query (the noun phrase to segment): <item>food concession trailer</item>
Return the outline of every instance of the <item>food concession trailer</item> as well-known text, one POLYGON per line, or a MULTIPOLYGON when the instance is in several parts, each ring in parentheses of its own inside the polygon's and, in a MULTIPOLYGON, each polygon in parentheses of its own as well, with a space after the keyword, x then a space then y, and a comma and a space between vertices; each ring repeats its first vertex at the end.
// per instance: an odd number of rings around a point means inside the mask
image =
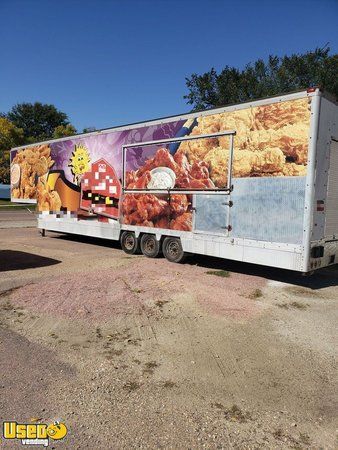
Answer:
POLYGON ((336 263, 338 256, 338 113, 336 101, 316 87, 305 91, 203 111, 107 129, 11 149, 11 198, 13 202, 37 203, 39 229, 118 240, 126 253, 140 252, 149 257, 156 257, 162 254, 170 261, 181 262, 186 254, 200 254, 292 270, 305 273, 336 263))

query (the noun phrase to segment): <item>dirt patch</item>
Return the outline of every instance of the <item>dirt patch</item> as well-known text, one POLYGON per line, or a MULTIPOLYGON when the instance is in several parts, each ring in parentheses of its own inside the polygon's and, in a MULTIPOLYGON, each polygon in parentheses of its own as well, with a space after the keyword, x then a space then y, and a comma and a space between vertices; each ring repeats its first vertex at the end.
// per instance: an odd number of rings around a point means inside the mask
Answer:
POLYGON ((313 298, 318 298, 322 297, 322 294, 316 290, 310 289, 310 288, 295 286, 287 286, 286 288, 285 286, 285 291, 292 296, 298 297, 313 298))
POLYGON ((264 286, 265 282, 257 277, 239 274, 233 274, 229 277, 224 275, 225 271, 215 271, 216 276, 210 276, 203 268, 186 265, 180 267, 180 273, 175 265, 161 261, 145 260, 140 258, 123 266, 112 269, 104 269, 56 276, 47 281, 29 284, 11 291, 6 294, 13 304, 24 307, 32 311, 38 311, 61 317, 77 318, 92 322, 104 320, 116 315, 127 314, 142 314, 145 310, 150 316, 153 312, 152 304, 162 309, 176 293, 186 293, 193 296, 204 310, 213 314, 227 316, 240 319, 247 318, 259 313, 259 307, 248 299, 254 288, 254 292, 258 292, 260 287, 264 286))
POLYGON ((26 246, 34 254, 51 254, 62 262, 56 265, 0 273, 0 291, 7 291, 0 301, 0 362, 4 375, 0 382, 0 415, 18 420, 63 418, 70 430, 67 439, 54 447, 90 449, 123 448, 185 448, 282 449, 335 448, 336 412, 335 394, 336 328, 337 270, 321 282, 318 274, 315 286, 321 286, 319 295, 299 295, 283 282, 267 285, 266 278, 252 275, 250 267, 212 261, 205 257, 196 260, 200 265, 187 264, 181 265, 170 264, 163 259, 152 260, 139 256, 127 257, 116 247, 97 241, 54 237, 38 238, 35 231, 6 230, 0 237, 0 244, 11 242, 14 251, 26 246), (204 272, 214 269, 231 271, 230 278, 204 272), (305 310, 294 305, 294 301, 308 306, 305 310), (26 286, 8 292, 19 283, 26 286))
POLYGON ((50 420, 54 415, 57 408, 62 412, 61 401, 62 403, 64 381, 71 383, 76 380, 76 370, 70 365, 66 364, 60 360, 57 353, 38 343, 34 343, 17 333, 8 329, 4 330, 0 326, 0 364, 1 370, 0 393, 0 420, 11 419, 18 421, 29 421, 32 416, 50 420))

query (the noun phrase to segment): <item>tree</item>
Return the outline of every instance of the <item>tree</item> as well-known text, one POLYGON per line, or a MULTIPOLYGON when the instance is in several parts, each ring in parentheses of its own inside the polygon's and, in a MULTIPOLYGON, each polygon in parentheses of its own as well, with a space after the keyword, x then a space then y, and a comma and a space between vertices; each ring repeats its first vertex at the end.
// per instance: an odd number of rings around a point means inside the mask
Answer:
POLYGON ((86 133, 94 132, 96 131, 96 127, 94 126, 91 126, 83 128, 83 131, 81 132, 86 133))
POLYGON ((329 55, 330 49, 327 47, 302 54, 281 57, 270 55, 267 62, 260 59, 253 63, 247 64, 243 70, 227 66, 218 74, 214 68, 201 75, 194 73, 190 78, 186 78, 186 83, 189 93, 183 97, 193 106, 193 110, 197 110, 225 105, 231 103, 236 103, 284 93, 296 90, 305 89, 312 86, 319 86, 330 92, 338 98, 338 54, 329 55))
POLYGON ((72 136, 76 134, 77 132, 76 128, 72 125, 70 124, 66 124, 68 125, 60 125, 55 128, 53 134, 53 138, 60 138, 68 136, 72 136))
POLYGON ((0 116, 0 183, 4 183, 6 184, 10 182, 9 168, 10 152, 10 148, 23 144, 24 140, 24 133, 22 129, 18 128, 6 118, 0 116))
POLYGON ((15 124, 18 128, 22 128, 27 142, 36 142, 53 138, 53 135, 55 128, 62 125, 65 126, 69 124, 68 115, 58 110, 54 105, 44 104, 38 102, 33 103, 23 103, 15 105, 7 114, 7 118, 15 124))

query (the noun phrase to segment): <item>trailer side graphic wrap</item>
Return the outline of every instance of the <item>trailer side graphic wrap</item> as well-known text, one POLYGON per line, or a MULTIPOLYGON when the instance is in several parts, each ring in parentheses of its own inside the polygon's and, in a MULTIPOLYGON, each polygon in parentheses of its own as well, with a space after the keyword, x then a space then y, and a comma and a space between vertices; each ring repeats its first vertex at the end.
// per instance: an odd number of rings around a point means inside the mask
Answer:
MULTIPOLYGON (((98 220, 107 220, 107 216, 115 218, 122 214, 121 221, 126 224, 188 231, 192 230, 193 217, 192 196, 178 193, 159 195, 148 193, 128 194, 121 198, 119 186, 122 182, 122 144, 141 142, 139 147, 128 149, 126 161, 126 184, 127 188, 148 189, 157 186, 188 189, 226 188, 228 176, 229 136, 216 137, 166 145, 142 147, 142 141, 158 140, 177 136, 207 134, 233 129, 237 133, 234 140, 234 153, 232 173, 236 190, 236 179, 246 178, 245 188, 251 190, 250 184, 255 183, 257 178, 280 178, 282 187, 284 177, 298 177, 302 186, 297 190, 297 211, 302 203, 304 192, 302 185, 306 173, 310 119, 310 98, 302 98, 246 108, 239 108, 221 113, 201 116, 193 120, 179 121, 99 134, 77 137, 12 152, 11 181, 11 192, 14 199, 37 199, 39 211, 72 211, 84 218, 88 212, 98 214, 98 220), (101 178, 95 185, 95 174, 99 173, 100 160, 107 166, 107 182, 101 178), (109 192, 109 181, 114 185, 114 192, 109 192), (83 182, 89 183, 88 190, 83 182)), ((224 229, 224 209, 218 207, 219 201, 209 201, 207 197, 201 196, 199 202, 204 216, 198 216, 198 207, 196 213, 196 225, 208 229, 205 211, 209 212, 216 231, 224 229)), ((241 235, 243 219, 239 216, 246 210, 242 204, 236 217, 236 204, 232 210, 237 235, 241 235)), ((261 191, 252 187, 252 192, 270 193, 268 180, 261 191)), ((250 196, 250 210, 253 215, 255 198, 250 196)), ((288 205, 283 196, 282 201, 286 218, 288 205)), ((269 218, 269 200, 264 211, 264 217, 269 218)), ((299 237, 301 231, 301 223, 293 233, 299 237)), ((237 201, 244 202, 246 196, 242 192, 237 201)), ((271 221, 275 221, 277 215, 275 210, 271 215, 271 221)), ((274 197, 274 206, 278 205, 278 192, 274 197)), ((289 201, 290 209, 296 202, 289 201)), ((271 182, 271 190, 277 184, 271 182)), ((235 189, 231 197, 236 198, 235 189)), ((297 215, 294 209, 291 216, 297 215)), ((262 212, 262 205, 258 208, 262 212)))
MULTIPOLYGON (((237 132, 234 142, 234 149, 233 176, 238 178, 249 177, 302 176, 306 175, 310 119, 310 106, 308 98, 298 99, 231 111, 199 118, 197 126, 193 128, 191 134, 195 135, 233 129, 237 132)), ((229 155, 229 136, 210 139, 202 141, 188 141, 181 144, 179 151, 186 154, 190 162, 202 160, 208 163, 212 181, 219 187, 223 187, 227 180, 227 162, 229 155)))

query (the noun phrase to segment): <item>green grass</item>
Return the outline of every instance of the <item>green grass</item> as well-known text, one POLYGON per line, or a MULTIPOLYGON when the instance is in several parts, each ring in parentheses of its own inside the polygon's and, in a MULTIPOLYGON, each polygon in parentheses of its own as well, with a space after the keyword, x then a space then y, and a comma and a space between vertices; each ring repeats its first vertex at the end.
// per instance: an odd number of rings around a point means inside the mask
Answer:
POLYGON ((221 277, 228 277, 230 276, 230 272, 229 271, 221 270, 212 270, 205 272, 205 273, 209 275, 213 275, 221 277))
POLYGON ((25 209, 28 207, 33 208, 36 206, 33 204, 26 204, 14 203, 9 200, 0 199, 0 211, 3 210, 23 209, 25 209))
POLYGON ((249 296, 250 299, 256 299, 262 297, 263 295, 262 291, 259 289, 255 289, 249 296))
POLYGON ((310 305, 294 301, 290 303, 283 302, 285 303, 277 303, 277 306, 280 308, 287 309, 292 308, 300 310, 305 310, 310 305))

